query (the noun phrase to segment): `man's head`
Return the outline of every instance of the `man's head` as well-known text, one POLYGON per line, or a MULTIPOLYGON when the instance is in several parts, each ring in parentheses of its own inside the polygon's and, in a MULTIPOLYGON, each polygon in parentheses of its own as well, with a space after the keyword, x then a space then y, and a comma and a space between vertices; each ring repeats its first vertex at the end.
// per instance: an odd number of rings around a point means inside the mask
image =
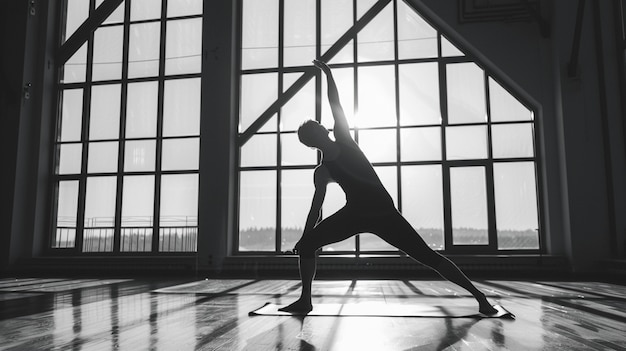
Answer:
POLYGON ((321 125, 317 122, 313 120, 308 120, 301 125, 298 130, 298 135, 300 142, 307 146, 312 147, 320 148, 324 143, 330 140, 328 136, 329 131, 325 127, 321 125))

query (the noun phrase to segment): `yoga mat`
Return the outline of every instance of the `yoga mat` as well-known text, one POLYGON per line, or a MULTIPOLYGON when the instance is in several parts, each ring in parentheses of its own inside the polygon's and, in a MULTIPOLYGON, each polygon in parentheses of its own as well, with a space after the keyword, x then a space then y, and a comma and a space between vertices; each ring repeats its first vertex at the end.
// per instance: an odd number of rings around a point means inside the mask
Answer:
POLYGON ((440 318, 501 318, 516 319, 513 314, 500 305, 493 305, 499 312, 493 315, 486 315, 476 311, 476 306, 451 306, 447 307, 422 304, 390 304, 378 302, 353 303, 349 304, 333 304, 329 303, 313 304, 313 310, 307 313, 292 313, 277 310, 284 305, 278 305, 268 302, 263 306, 253 311, 249 312, 249 316, 337 316, 380 317, 417 317, 440 318))

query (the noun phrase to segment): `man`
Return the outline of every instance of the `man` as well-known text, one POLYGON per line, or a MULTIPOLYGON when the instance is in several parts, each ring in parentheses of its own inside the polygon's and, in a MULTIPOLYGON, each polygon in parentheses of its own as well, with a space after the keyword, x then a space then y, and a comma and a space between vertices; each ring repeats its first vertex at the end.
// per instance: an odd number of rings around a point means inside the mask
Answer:
POLYGON ((337 88, 330 69, 327 64, 316 59, 312 63, 326 74, 328 83, 328 97, 335 123, 333 131, 335 141, 331 140, 328 135, 329 131, 317 122, 311 120, 302 124, 298 131, 299 140, 304 144, 320 150, 322 154, 322 161, 316 168, 314 174, 315 191, 302 237, 293 250, 298 254, 302 289, 300 299, 280 310, 295 313, 307 313, 312 310, 311 291, 312 281, 315 275, 317 251, 323 246, 344 240, 356 234, 366 232, 375 234, 421 263, 437 271, 440 275, 470 292, 478 302, 480 312, 486 314, 494 314, 498 311, 489 303, 484 294, 476 288, 454 263, 431 249, 394 206, 393 200, 382 184, 374 169, 350 134, 349 127, 339 100, 337 88), (325 197, 327 184, 332 181, 338 183, 346 194, 346 206, 320 222, 321 208, 325 197))

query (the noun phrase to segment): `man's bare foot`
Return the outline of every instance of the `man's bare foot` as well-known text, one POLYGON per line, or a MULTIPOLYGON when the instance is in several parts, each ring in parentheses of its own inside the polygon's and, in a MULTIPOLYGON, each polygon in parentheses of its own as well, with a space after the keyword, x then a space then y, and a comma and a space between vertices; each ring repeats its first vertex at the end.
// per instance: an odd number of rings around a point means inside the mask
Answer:
POLYGON ((479 312, 486 315, 492 315, 498 313, 498 310, 492 306, 484 295, 482 295, 482 297, 477 298, 477 299, 479 303, 479 312))
POLYGON ((301 299, 298 299, 298 300, 291 304, 287 306, 280 308, 279 311, 281 311, 293 313, 300 313, 305 314, 311 311, 312 309, 312 302, 301 299))
POLYGON ((486 305, 484 306, 480 306, 479 308, 479 312, 486 315, 493 315, 498 313, 498 310, 491 305, 486 305))

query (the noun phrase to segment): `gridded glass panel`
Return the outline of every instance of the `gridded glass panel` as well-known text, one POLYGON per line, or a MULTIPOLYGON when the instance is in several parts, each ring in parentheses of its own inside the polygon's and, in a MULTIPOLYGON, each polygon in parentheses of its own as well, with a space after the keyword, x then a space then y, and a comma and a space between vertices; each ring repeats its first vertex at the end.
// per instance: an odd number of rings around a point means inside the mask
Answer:
POLYGON ((277 203, 276 194, 276 171, 246 171, 240 173, 239 220, 239 251, 271 251, 275 250, 276 234, 276 207, 277 203))
POLYGON ((152 241, 152 232, 154 209, 154 176, 150 175, 148 176, 128 176, 124 177, 122 201, 121 234, 121 251, 139 252, 144 251, 151 251, 152 241))
POLYGON ((448 95, 448 122, 451 124, 466 123, 484 123, 487 121, 485 96, 484 71, 474 63, 471 62, 467 63, 461 63, 449 64, 446 66, 448 95))
POLYGON ((198 220, 198 174, 177 174, 175 175, 163 175, 161 179, 161 191, 159 233, 159 251, 163 252, 182 251, 191 252, 197 250, 198 220))
POLYGON ((372 127, 395 126, 397 123, 395 104, 395 79, 394 68, 391 64, 386 66, 360 67, 358 70, 358 116, 356 120, 359 127, 372 127))
POLYGON ((343 48, 339 50, 339 52, 330 59, 328 63, 330 64, 347 63, 351 63, 353 62, 354 46, 354 42, 355 41, 351 40, 343 48))
MULTIPOLYGON (((350 127, 354 127, 356 123, 354 112, 354 70, 351 68, 346 68, 342 69, 333 69, 333 76, 338 90, 340 102, 347 120, 350 127)), ((327 82, 324 76, 322 80, 321 99, 321 104, 322 108, 321 115, 321 122, 326 128, 331 129, 334 125, 334 120, 329 102, 327 98, 327 82)))
MULTIPOLYGON (((74 204, 74 224, 70 229, 59 225, 51 247, 69 247, 82 240, 81 250, 85 252, 138 251, 152 251, 153 220, 156 175, 126 175, 123 183, 119 172, 156 172, 156 156, 161 157, 161 170, 191 170, 196 173, 198 168, 200 109, 200 79, 165 80, 162 100, 164 141, 157 138, 157 115, 160 111, 159 84, 154 78, 147 82, 128 82, 126 96, 122 96, 122 85, 103 81, 122 79, 123 54, 128 53, 128 78, 159 77, 159 64, 161 48, 165 50, 167 74, 200 73, 202 22, 202 0, 167 0, 167 13, 168 17, 190 17, 173 19, 164 24, 161 21, 162 0, 132 0, 121 3, 93 34, 93 46, 92 67, 87 67, 87 44, 83 45, 65 64, 60 79, 61 83, 84 83, 87 71, 92 72, 92 78, 85 87, 68 89, 63 84, 57 136, 57 173, 65 178, 76 178, 83 168, 88 172, 83 199, 78 199, 78 180, 74 179, 76 204, 84 202, 84 231, 77 234, 75 217, 79 207, 74 204), (122 228, 115 228, 116 201, 121 195, 120 208, 122 228), (84 92, 89 97, 87 113, 83 113, 84 92), (120 234, 119 246, 114 248, 113 232, 120 234), (160 38, 162 25, 166 25, 168 37, 160 38), (162 154, 157 155, 157 143, 161 145, 162 154), (126 14, 132 23, 123 25, 126 14), (120 125, 121 116, 125 116, 125 126, 120 125), (195 137, 175 140, 170 137, 195 137), (113 173, 110 177, 99 173, 113 173)), ((192 174, 194 185, 182 184, 186 174, 174 179, 167 175, 159 176, 161 180, 160 219, 160 241, 157 246, 160 251, 195 251, 197 238, 197 174, 192 174)), ((89 1, 67 0, 67 13, 63 40, 67 39, 89 16, 89 1)), ((105 0, 95 0, 95 8, 103 4, 105 0)))
MULTIPOLYGON (((243 132, 277 99, 278 93, 278 77, 276 73, 241 75, 241 82, 240 121, 239 131, 243 132)), ((267 123, 260 131, 276 131, 276 125, 274 124, 267 123)))
POLYGON ((158 82, 142 82, 140 83, 129 83, 127 89, 127 102, 126 126, 125 131, 127 139, 128 138, 156 137, 158 98, 158 82))
POLYGON ((487 203, 485 172, 485 167, 480 167, 454 167, 450 168, 450 176, 452 224, 453 245, 488 245, 488 226, 487 203))
POLYGON ((202 4, 202 0, 168 0, 167 15, 168 17, 185 16, 198 15, 202 14, 203 9, 202 4))
POLYGON ((418 63, 416 64, 407 64, 399 65, 399 89, 400 111, 399 116, 401 125, 405 126, 412 125, 418 125, 441 124, 441 112, 439 96, 439 76, 437 63, 418 63))
POLYGON ((125 146, 124 170, 127 172, 150 172, 155 170, 156 150, 156 140, 139 140, 137 141, 126 141, 125 146))
POLYGON ((52 247, 57 248, 67 248, 75 246, 75 240, 77 220, 78 199, 79 181, 77 180, 72 180, 70 181, 59 181, 58 186, 56 232, 52 247))
POLYGON ((247 69, 274 67, 278 65, 278 0, 243 0, 242 19, 242 30, 241 69, 247 69))
POLYGON ((297 241, 302 236, 314 191, 313 174, 313 170, 287 170, 282 172, 281 179, 281 251, 292 250, 297 241))
POLYGON ((401 146, 400 144, 401 154, 401 161, 405 162, 410 161, 438 161, 442 159, 441 140, 441 127, 422 127, 420 128, 404 128, 400 130, 401 146))
POLYGON ((533 120, 533 113, 499 84, 491 78, 489 80, 490 106, 490 111, 491 121, 495 122, 508 121, 526 121, 533 120))
POLYGON ((129 38, 128 78, 145 77, 151 77, 158 76, 159 72, 160 36, 160 22, 134 24, 130 25, 129 38))
POLYGON ((367 157, 369 161, 373 163, 380 162, 395 162, 397 159, 397 133, 396 129, 385 129, 383 130, 363 130, 359 131, 359 145, 361 149, 367 157))
MULTIPOLYGON (((283 131, 296 131, 302 123, 307 120, 311 120, 315 119, 315 104, 316 100, 315 95, 315 81, 311 80, 282 107, 281 111, 280 130, 283 131)), ((301 75, 302 74, 284 74, 284 90, 287 90, 291 86, 288 81, 301 75)))
MULTIPOLYGON (((431 248, 442 250, 453 245, 489 245, 489 219, 493 220, 494 203, 488 203, 487 189, 493 189, 494 183, 487 184, 486 170, 496 161, 534 157, 533 114, 490 78, 489 87, 485 86, 487 76, 477 63, 470 61, 461 50, 440 33, 403 0, 389 3, 330 61, 342 104, 351 132, 370 161, 378 165, 375 169, 396 203, 400 190, 403 196, 402 211, 431 248), (440 62, 435 59, 440 56, 446 58, 459 58, 458 62, 440 62), (444 208, 452 207, 452 214, 444 224, 444 208), (392 64, 387 63, 397 58, 414 62, 392 64), (445 233, 451 230, 453 238, 445 244, 445 233), (515 117, 499 115, 510 108, 515 117), (355 61, 373 63, 366 65, 354 65, 355 61)), ((377 0, 315 0, 289 1, 273 0, 260 1, 252 5, 252 0, 242 0, 242 67, 239 132, 244 132, 279 96, 277 80, 283 77, 282 92, 286 91, 303 73, 299 70, 282 70, 280 66, 309 66, 314 50, 323 54, 375 4, 377 0), (250 29, 260 24, 252 17, 264 17, 267 35, 250 29), (257 63, 247 60, 254 48, 266 53, 257 63), (270 45, 253 47, 246 45, 246 34, 260 42, 264 41, 270 45), (246 9, 264 6, 272 15, 265 17, 246 9), (314 32, 319 30, 319 47, 315 50, 314 32), (260 74, 249 70, 267 67, 260 74), (284 61, 280 61, 276 52, 282 52, 284 61), (278 33, 278 24, 283 25, 283 33, 278 33), (278 14, 279 3, 284 11, 278 14), (279 34, 285 39, 279 43, 279 34)), ((250 173, 245 167, 274 167, 279 166, 313 168, 318 157, 299 142, 295 132, 304 120, 321 117, 320 123, 333 133, 334 121, 328 101, 326 76, 315 76, 323 81, 311 81, 281 106, 280 113, 273 115, 240 150, 241 173, 250 173), (322 111, 316 111, 318 100, 322 111)), ((282 227, 283 238, 276 238, 274 227, 254 232, 267 241, 264 251, 290 250, 301 234, 290 229, 286 224, 289 190, 273 188, 273 177, 266 197, 273 200, 280 195, 278 206, 271 202, 281 213, 268 216, 282 227)), ((397 250, 371 233, 323 247, 326 252, 355 252, 357 244, 361 251, 397 250)), ((323 215, 326 219, 345 205, 345 195, 337 184, 330 183, 323 207, 323 215)), ((288 177, 285 173, 298 170, 279 170, 268 173, 275 177, 288 177)), ((304 203, 300 211, 300 222, 305 218, 309 205, 304 203)), ((285 178, 281 184, 292 180, 285 178)))
POLYGON ((121 79, 122 64, 123 36, 123 25, 118 26, 102 27, 96 29, 94 33, 94 41, 92 80, 97 81, 102 80, 121 79))
POLYGON ((194 78, 190 79, 183 79, 167 80, 164 87, 163 124, 163 136, 186 136, 199 135, 200 119, 200 94, 201 96, 200 78, 194 78))
POLYGON ((118 142, 96 142, 92 143, 89 143, 87 170, 90 173, 99 173, 116 172, 118 164, 118 142))
POLYGON ((277 134, 263 134, 259 135, 257 134, 252 137, 241 147, 240 160, 240 166, 244 167, 257 166, 275 166, 277 163, 277 134))
MULTIPOLYGON (((324 53, 353 25, 353 0, 321 0, 321 47, 321 52, 324 53)), ((330 62, 335 63, 353 62, 353 42, 351 41, 348 45, 337 54, 330 62)))
POLYGON ((114 226, 117 177, 113 176, 105 177, 91 177, 87 178, 87 183, 85 203, 84 227, 83 240, 83 251, 88 252, 95 252, 112 251, 113 247, 113 231, 114 226))
MULTIPOLYGON (((323 218, 327 218, 332 215, 344 206, 346 202, 345 194, 337 183, 332 182, 327 184, 327 190, 324 202, 322 206, 322 214, 323 218)), ((340 251, 356 251, 356 242, 354 237, 347 239, 339 242, 324 246, 322 250, 327 252, 340 251)))
POLYGON ((492 125, 492 137, 493 157, 497 158, 534 157, 533 133, 532 124, 528 123, 524 123, 522 124, 512 124, 492 125))
POLYGON ((401 168, 402 210, 403 215, 419 234, 424 239, 431 249, 438 250, 444 250, 444 230, 442 170, 441 165, 421 165, 419 166, 405 166, 401 168))
POLYGON ((358 0, 360 1, 356 1, 357 8, 356 9, 357 15, 357 19, 361 18, 368 10, 370 10, 377 1, 378 0, 358 0))
POLYGON ((341 251, 353 252, 356 251, 356 235, 345 240, 330 244, 323 247, 322 246, 322 251, 326 253, 329 253, 341 251))
POLYGON ((322 206, 323 218, 327 218, 328 217, 339 210, 346 204, 346 200, 345 195, 341 188, 337 183, 332 182, 327 184, 327 190, 324 202, 322 206))
POLYGON ((194 73, 199 73, 201 69, 202 27, 202 18, 196 18, 192 19, 167 21, 165 63, 165 74, 168 75, 194 73))
POLYGON ((63 144, 59 146, 58 174, 77 174, 81 172, 82 148, 82 144, 63 144))
MULTIPOLYGON (((283 92, 285 91, 294 84, 297 80, 298 79, 304 75, 302 72, 289 73, 285 72, 284 74, 283 72, 283 92)), ((310 84, 310 81, 309 83, 306 84, 310 84)))
POLYGON ((296 133, 286 133, 281 135, 281 163, 283 166, 302 165, 313 165, 317 163, 317 151, 304 145, 300 142, 296 133))
POLYGON ((119 133, 120 105, 121 87, 118 83, 113 85, 100 85, 92 87, 91 103, 89 129, 89 140, 115 139, 119 139, 119 133))
POLYGON ((499 249, 539 249, 538 228, 538 215, 535 178, 536 180, 534 162, 508 162, 506 163, 494 163, 494 187, 496 211, 496 223, 499 249))
POLYGON ((83 97, 83 89, 70 89, 63 91, 61 117, 59 141, 77 141, 81 140, 82 115, 83 97))
POLYGON ((69 83, 84 82, 86 78, 86 66, 87 48, 87 44, 84 44, 68 60, 63 66, 63 74, 61 82, 64 83, 69 83))
POLYGON ((441 44, 442 56, 445 57, 460 56, 464 56, 463 52, 462 52, 455 46, 451 43, 443 36, 441 36, 441 44))
POLYGON ((399 59, 428 58, 433 57, 437 57, 438 48, 437 47, 437 32, 420 16, 403 1, 397 1, 398 39, 398 53, 399 59))
MULTIPOLYGON (((124 19, 124 13, 125 5, 123 0, 121 3, 113 12, 103 23, 104 24, 121 23, 124 19)), ((96 0, 96 8, 98 8, 104 1, 105 0, 96 0)))
POLYGON ((276 132, 278 129, 278 114, 273 114, 267 121, 259 130, 261 132, 276 132))
POLYGON ((186 138, 182 139, 167 139, 163 140, 162 159, 162 170, 198 170, 199 166, 199 138, 186 138))
POLYGON ((481 126, 471 126, 449 127, 446 128, 446 155, 448 160, 475 159, 482 159, 487 158, 487 127, 483 125, 481 126))
POLYGON ((394 44, 393 7, 390 3, 367 24, 357 35, 358 51, 358 62, 365 62, 383 60, 390 60, 394 59, 394 44))
MULTIPOLYGON (((130 20, 133 21, 156 19, 160 18, 161 14, 161 0, 131 0, 130 7, 130 20)), ((169 0, 168 5, 174 1, 169 0)))
POLYGON ((89 15, 89 1, 81 0, 66 0, 67 11, 66 12, 66 19, 64 37, 63 35, 64 40, 63 41, 67 40, 86 19, 89 15))
POLYGON ((302 0, 300 1, 288 1, 284 2, 284 41, 283 45, 284 51, 284 66, 310 65, 311 61, 315 56, 316 32, 316 0, 302 0))

